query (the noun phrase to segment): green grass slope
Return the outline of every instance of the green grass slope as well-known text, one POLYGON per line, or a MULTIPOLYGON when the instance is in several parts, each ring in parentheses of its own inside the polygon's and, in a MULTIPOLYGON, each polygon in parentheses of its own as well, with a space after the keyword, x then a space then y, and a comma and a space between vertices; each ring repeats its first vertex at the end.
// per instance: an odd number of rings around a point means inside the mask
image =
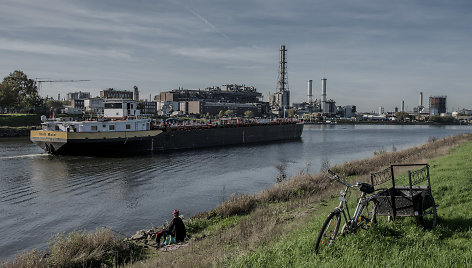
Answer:
MULTIPOLYGON (((324 219, 338 202, 335 198, 324 206, 320 206, 316 214, 306 225, 287 234, 266 246, 262 246, 246 255, 229 261, 228 266, 237 267, 375 267, 379 266, 390 267, 472 267, 472 141, 453 149, 449 155, 429 161, 430 166, 432 193, 438 206, 438 226, 432 231, 425 230, 417 224, 413 217, 400 218, 393 222, 382 222, 367 230, 362 230, 354 234, 341 237, 331 246, 316 256, 313 252, 315 241, 324 219)), ((357 193, 353 192, 350 199, 356 199, 357 193)))

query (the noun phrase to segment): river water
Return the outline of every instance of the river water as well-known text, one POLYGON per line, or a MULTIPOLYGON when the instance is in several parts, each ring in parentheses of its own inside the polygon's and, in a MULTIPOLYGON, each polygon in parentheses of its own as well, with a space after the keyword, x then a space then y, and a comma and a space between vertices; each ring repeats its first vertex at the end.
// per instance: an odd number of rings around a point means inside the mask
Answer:
POLYGON ((273 185, 283 168, 288 176, 303 172, 317 173, 323 163, 336 164, 372 156, 375 151, 384 150, 391 151, 394 147, 398 150, 424 143, 431 139, 471 132, 472 126, 403 126, 381 125, 305 125, 301 141, 257 145, 225 147, 140 156, 115 158, 52 156, 45 154, 26 138, 1 138, 0 144, 0 260, 11 259, 18 253, 34 249, 45 249, 52 236, 58 233, 79 230, 93 230, 98 227, 107 226, 119 232, 129 235, 141 229, 159 226, 169 220, 173 209, 179 209, 184 216, 189 216, 212 209, 233 193, 254 193, 273 185))

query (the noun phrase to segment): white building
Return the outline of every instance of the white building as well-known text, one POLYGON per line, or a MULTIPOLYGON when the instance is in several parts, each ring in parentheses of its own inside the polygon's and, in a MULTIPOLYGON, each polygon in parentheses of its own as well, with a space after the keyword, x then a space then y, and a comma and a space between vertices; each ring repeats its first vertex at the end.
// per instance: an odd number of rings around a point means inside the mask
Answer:
POLYGON ((115 99, 107 99, 104 103, 104 117, 109 118, 117 118, 134 117, 140 115, 140 111, 138 110, 137 109, 137 102, 133 100, 115 99))
POLYGON ((94 114, 103 114, 104 102, 104 100, 100 98, 92 98, 84 100, 84 107, 86 112, 94 114))

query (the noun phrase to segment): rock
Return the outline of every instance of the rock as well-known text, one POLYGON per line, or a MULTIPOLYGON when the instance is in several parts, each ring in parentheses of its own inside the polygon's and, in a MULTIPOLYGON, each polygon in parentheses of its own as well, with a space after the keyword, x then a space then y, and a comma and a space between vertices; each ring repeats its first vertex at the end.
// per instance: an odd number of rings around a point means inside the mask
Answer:
POLYGON ((146 234, 146 231, 144 230, 139 230, 141 231, 137 231, 135 235, 131 236, 132 241, 133 240, 137 240, 145 238, 146 234))

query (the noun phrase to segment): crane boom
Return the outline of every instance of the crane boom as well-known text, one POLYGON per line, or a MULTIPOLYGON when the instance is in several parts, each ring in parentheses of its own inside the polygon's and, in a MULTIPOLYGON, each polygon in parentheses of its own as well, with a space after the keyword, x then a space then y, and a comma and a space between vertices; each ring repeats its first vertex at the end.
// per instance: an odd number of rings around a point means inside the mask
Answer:
POLYGON ((77 82, 92 81, 90 80, 37 80, 39 78, 36 78, 36 83, 38 84, 38 89, 41 90, 41 83, 46 83, 63 82, 77 82))
POLYGON ((38 80, 35 82, 39 83, 48 82, 77 82, 88 81, 92 81, 90 80, 38 80))

